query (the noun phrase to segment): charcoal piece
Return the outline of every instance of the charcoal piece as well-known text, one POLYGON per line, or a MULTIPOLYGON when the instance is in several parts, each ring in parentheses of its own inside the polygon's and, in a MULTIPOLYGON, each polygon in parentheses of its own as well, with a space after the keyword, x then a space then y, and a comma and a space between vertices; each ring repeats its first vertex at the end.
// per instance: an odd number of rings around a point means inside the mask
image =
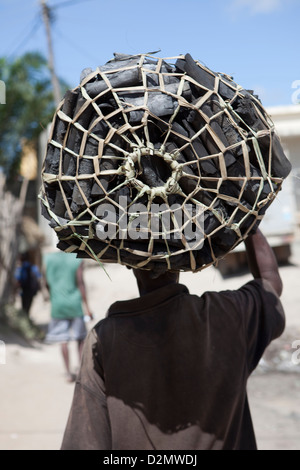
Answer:
MULTIPOLYGON (((77 123, 81 125, 83 128, 88 129, 91 121, 92 116, 95 111, 92 105, 91 104, 85 108, 84 112, 80 114, 77 120, 77 123)), ((79 95, 77 102, 76 109, 75 107, 74 117, 78 113, 86 102, 86 99, 82 96, 79 95)))
MULTIPOLYGON (((166 242, 162 239, 155 239, 153 245, 152 252, 154 256, 165 256, 165 255, 167 251, 166 246, 166 242)), ((168 246, 168 254, 172 254, 185 249, 185 247, 182 242, 181 239, 176 240, 175 242, 176 242, 174 246, 173 247, 170 243, 170 239, 167 240, 168 246)), ((162 258, 161 260, 157 260, 157 262, 161 265, 165 262, 162 258)))
POLYGON ((197 176, 201 176, 197 174, 199 173, 196 163, 189 165, 188 162, 191 161, 195 160, 195 154, 194 156, 192 150, 189 149, 188 154, 189 158, 186 158, 186 154, 183 152, 179 152, 179 147, 173 142, 167 142, 165 148, 166 148, 166 152, 170 153, 171 155, 177 152, 178 154, 176 161, 179 163, 184 165, 182 168, 183 173, 190 175, 197 176))
MULTIPOLYGON (((191 144, 193 147, 197 155, 200 159, 208 155, 207 149, 206 149, 199 138, 193 140, 191 144)), ((184 128, 187 132, 190 139, 192 139, 196 133, 195 131, 190 124, 187 119, 182 119, 182 124, 184 128)))
POLYGON ((257 95, 255 95, 253 90, 249 90, 243 89, 238 91, 240 96, 250 99, 255 107, 260 111, 262 115, 266 116, 266 111, 264 107, 263 108, 262 103, 261 101, 257 95))
MULTIPOLYGON (((166 94, 159 92, 149 92, 147 104, 147 108, 150 112, 156 116, 160 117, 167 116, 172 116, 177 106, 177 100, 170 96, 166 94)), ((128 104, 137 107, 143 108, 142 110, 134 111, 130 111, 130 105, 125 109, 128 110, 129 118, 130 122, 139 122, 143 117, 144 113, 146 109, 144 102, 144 95, 140 97, 134 97, 131 95, 122 92, 120 95, 124 104, 128 104)))
POLYGON ((64 251, 66 251, 72 244, 76 244, 74 243, 69 243, 66 241, 62 241, 60 240, 57 244, 56 246, 59 250, 64 251))
MULTIPOLYGON (((78 91, 68 90, 65 95, 63 105, 61 111, 69 117, 73 117, 74 110, 78 97, 78 91)), ((63 120, 57 116, 53 134, 52 139, 62 145, 66 132, 69 123, 63 120)))
MULTIPOLYGON (((79 154, 81 144, 82 136, 82 132, 78 130, 75 126, 72 126, 70 130, 66 145, 67 149, 68 149, 77 154, 79 154)), ((65 174, 71 176, 75 176, 76 172, 76 166, 74 174, 74 161, 72 161, 75 157, 70 154, 66 151, 64 154, 63 166, 63 170, 65 174)), ((90 105, 85 109, 85 112, 80 114, 77 121, 83 128, 88 129, 92 116, 94 112, 94 108, 90 105)), ((81 95, 78 99, 76 107, 74 114, 75 115, 80 111, 81 107, 85 104, 86 101, 81 95)))
POLYGON ((109 66, 113 68, 114 67, 115 68, 117 63, 122 61, 123 62, 126 64, 131 63, 135 58, 135 62, 133 63, 138 63, 139 55, 133 55, 115 52, 114 53, 114 58, 107 62, 105 66, 101 66, 103 67, 107 67, 109 66))
MULTIPOLYGON (((98 141, 93 138, 89 137, 86 144, 84 154, 85 156, 94 157, 98 156, 98 141)), ((92 173, 94 168, 93 159, 90 159, 88 160, 92 163, 90 172, 91 171, 92 173)), ((85 158, 82 159, 85 160, 85 158)), ((83 173, 78 173, 81 174, 83 173)))
MULTIPOLYGON (((193 161, 197 160, 197 157, 201 159, 203 157, 209 155, 206 149, 202 143, 199 138, 192 141, 190 145, 182 150, 182 154, 185 158, 187 162, 193 161)), ((213 162, 207 160, 202 162, 201 161, 202 168, 204 172, 211 175, 215 175, 218 170, 215 166, 213 162)), ((182 126, 177 122, 173 122, 172 126, 172 130, 177 133, 190 139, 190 137, 192 134, 192 130, 188 131, 182 126)), ((188 141, 184 139, 175 134, 172 134, 172 137, 179 146, 185 146, 188 141)), ((188 166, 195 172, 197 172, 197 163, 194 163, 188 166)), ((186 120, 186 127, 188 124, 186 120)))
POLYGON ((226 168, 231 167, 229 166, 234 166, 236 159, 233 154, 231 150, 229 151, 225 151, 223 155, 225 163, 226 168))
MULTIPOLYGON (((221 141, 226 148, 230 145, 227 139, 224 131, 216 120, 213 119, 214 115, 213 111, 210 108, 207 104, 206 104, 202 106, 201 110, 211 119, 209 124, 211 128, 215 133, 221 141)), ((226 154, 227 162, 226 160, 227 165, 232 165, 235 161, 235 159, 231 152, 232 151, 227 151, 226 154)))
POLYGON ((72 196, 73 191, 75 182, 73 181, 62 181, 61 183, 63 190, 67 197, 68 198, 72 196))
POLYGON ((62 110, 67 116, 72 117, 74 116, 74 112, 75 106, 77 102, 79 92, 76 88, 75 90, 68 90, 65 95, 64 98, 64 102, 62 108, 62 110))
POLYGON ((247 94, 241 97, 239 95, 234 102, 232 106, 235 111, 247 125, 246 130, 252 129, 256 132, 262 130, 266 130, 267 128, 265 124, 258 115, 257 111, 255 106, 256 104, 251 95, 247 94))
POLYGON ((56 189, 54 186, 47 183, 44 183, 46 198, 49 205, 51 211, 53 211, 55 204, 56 193, 56 189))
MULTIPOLYGON (((216 73, 210 72, 205 70, 196 63, 190 54, 186 54, 184 59, 178 59, 176 63, 176 67, 180 70, 184 72, 196 81, 202 86, 210 90, 214 90, 216 73)), ((235 91, 224 82, 220 81, 219 91, 222 96, 227 99, 232 99, 235 95, 235 91)))
POLYGON ((105 196, 105 191, 107 191, 109 182, 103 178, 102 177, 101 182, 102 187, 95 181, 92 186, 91 193, 91 197, 96 198, 101 198, 105 196))
MULTIPOLYGON (((90 126, 91 131, 90 129, 91 134, 95 135, 96 136, 100 139, 104 140, 108 134, 109 128, 108 124, 105 121, 101 120, 95 125, 93 125, 93 121, 90 126)), ((92 138, 92 136, 89 136, 88 141, 91 145, 96 146, 98 151, 98 142, 97 140, 92 138)), ((95 119, 99 118, 97 116, 95 119)))
MULTIPOLYGON (((132 203, 132 199, 130 191, 130 189, 126 186, 127 187, 123 187, 118 190, 114 192, 110 193, 110 197, 118 204, 119 204, 125 209, 127 209, 130 204, 132 203)), ((119 217, 123 215, 123 213, 122 209, 119 209, 119 217)))
POLYGON ((220 221, 216 218, 212 211, 208 210, 206 210, 204 216, 204 231, 206 235, 209 235, 221 225, 220 221))
POLYGON ((219 89, 218 91, 221 96, 226 100, 232 100, 236 94, 235 90, 239 87, 238 86, 233 80, 229 80, 224 77, 225 76, 221 74, 221 80, 219 84, 219 89))
POLYGON ((104 116, 106 116, 110 114, 115 110, 117 109, 117 106, 109 103, 109 102, 105 103, 97 103, 98 108, 99 108, 104 116))
POLYGON ((249 230, 251 227, 251 233, 255 233, 261 222, 260 220, 256 221, 256 217, 254 215, 250 215, 249 213, 249 216, 245 218, 239 227, 242 235, 245 235, 249 230))
MULTIPOLYGON (((102 72, 109 72, 113 70, 120 69, 124 69, 128 67, 133 67, 138 66, 138 65, 140 61, 140 58, 137 54, 136 56, 132 55, 118 54, 114 54, 114 58, 109 61, 104 65, 100 66, 99 69, 102 72)), ((146 58, 145 61, 149 61, 150 64, 150 59, 146 58)))
MULTIPOLYGON (((179 181, 179 184, 183 190, 186 195, 188 195, 192 193, 198 188, 198 184, 197 180, 184 176, 182 176, 179 181)), ((208 192, 201 188, 197 190, 193 196, 193 198, 208 207, 210 206, 214 198, 208 192)))
MULTIPOLYGON (((220 153, 220 148, 216 145, 215 141, 211 135, 207 130, 204 130, 199 137, 199 139, 201 139, 202 144, 207 150, 207 155, 211 154, 212 155, 220 153)), ((202 116, 200 115, 198 111, 194 110, 192 110, 187 120, 196 133, 200 130, 207 126, 206 122, 202 116)))
MULTIPOLYGON (((188 81, 185 81, 182 89, 181 96, 190 102, 192 98, 191 89, 190 85, 188 81)), ((178 93, 179 84, 180 82, 176 83, 170 83, 165 85, 165 91, 172 94, 177 95, 178 93)))
POLYGON ((89 233, 89 227, 85 225, 80 226, 76 227, 76 233, 80 235, 80 236, 87 237, 88 237, 89 233))
POLYGON ((79 250, 76 253, 76 258, 81 259, 89 259, 91 258, 91 254, 87 249, 87 252, 82 250, 77 249, 79 250))
POLYGON ((59 216, 62 217, 63 217, 64 214, 66 209, 65 204, 63 197, 63 196, 60 190, 57 190, 56 192, 54 209, 54 213, 59 216))
POLYGON ((167 182, 172 173, 171 169, 168 164, 164 160, 164 159, 158 156, 149 155, 145 156, 141 159, 142 173, 139 177, 143 179, 146 178, 146 183, 151 187, 155 187, 162 186, 167 182))
POLYGON ((194 192, 198 185, 198 183, 196 180, 183 175, 179 180, 179 184, 183 190, 186 195, 188 195, 194 192))
MULTIPOLYGON (((153 252, 155 254, 160 254, 164 255, 167 251, 166 246, 166 242, 168 246, 168 251, 171 253, 184 249, 184 246, 181 238, 181 234, 177 234, 175 239, 175 237, 174 233, 171 233, 167 235, 167 240, 165 241, 163 237, 157 238, 154 239, 153 252)), ((162 228, 160 225, 159 231, 161 232, 162 228)))
POLYGON ((77 164, 77 157, 71 154, 66 151, 64 151, 63 154, 63 171, 66 176, 73 176, 73 178, 76 174, 77 164))
MULTIPOLYGON (((81 158, 79 164, 78 175, 92 175, 94 172, 94 167, 93 160, 85 158, 81 158)), ((78 180, 78 184, 88 200, 90 200, 91 191, 94 179, 90 177, 83 180, 78 180)), ((74 185, 73 193, 72 195, 72 199, 76 204, 78 210, 85 208, 86 203, 83 198, 77 185, 74 185)), ((72 203, 71 208, 74 207, 72 203)))
MULTIPOLYGON (((146 257, 147 256, 141 256, 130 252, 125 250, 121 250, 123 251, 120 251, 120 256, 121 264, 129 266, 136 267, 138 263, 143 262, 145 261, 146 257)), ((151 270, 152 271, 152 267, 154 269, 156 265, 153 262, 151 270)), ((147 269, 149 269, 150 271, 150 263, 147 264, 147 269)))
MULTIPOLYGON (((147 85, 149 88, 158 87, 160 86, 159 75, 158 73, 151 73, 151 71, 156 71, 157 67, 157 65, 156 64, 152 64, 144 63, 142 66, 144 70, 144 72, 146 72, 147 81, 147 85)), ((175 84, 179 85, 180 81, 178 77, 170 75, 165 75, 163 76, 164 84, 166 85, 175 84)), ((166 69, 167 68, 163 67, 161 72, 163 73, 167 73, 166 69)))
POLYGON ((184 268, 184 266, 187 270, 190 266, 190 254, 188 250, 186 253, 183 253, 175 256, 171 256, 169 259, 169 261, 171 265, 172 270, 176 271, 183 270, 184 268))
POLYGON ((174 154, 179 153, 179 148, 176 144, 175 142, 169 141, 167 143, 166 141, 165 148, 167 153, 174 154))
POLYGON ((202 248, 199 250, 193 253, 195 257, 197 266, 197 268, 200 268, 206 265, 210 265, 213 261, 213 260, 210 247, 207 239, 206 239, 202 248))
POLYGON ((78 175, 84 175, 93 174, 94 172, 94 167, 93 160, 91 159, 85 158, 81 158, 80 160, 78 172, 78 175))
POLYGON ((145 157, 142 162, 143 170, 142 180, 151 188, 156 187, 160 187, 164 185, 164 181, 160 179, 155 170, 151 164, 151 162, 146 160, 147 157, 145 157))
POLYGON ((222 256, 229 252, 232 248, 237 242, 239 238, 236 232, 229 228, 225 227, 220 230, 213 235, 211 236, 211 240, 214 252, 216 257, 222 256))
MULTIPOLYGON (((244 188, 243 197, 249 204, 253 205, 257 199, 258 193, 260 189, 260 180, 263 177, 260 171, 253 166, 250 164, 250 172, 251 178, 260 178, 260 179, 256 179, 252 179, 248 180, 244 188)), ((242 179, 240 181, 236 180, 229 180, 232 187, 232 196, 234 193, 233 187, 237 187, 240 191, 244 184, 243 178, 245 170, 243 161, 237 161, 236 164, 227 169, 227 174, 229 178, 233 177, 242 179)), ((264 183, 262 191, 259 198, 259 201, 266 199, 270 193, 277 189, 275 187, 271 187, 267 179, 264 183)))
POLYGON ((104 195, 103 189, 109 191, 108 187, 110 182, 115 178, 115 174, 109 175, 102 175, 101 172, 111 170, 117 169, 119 165, 119 161, 116 157, 117 151, 107 145, 104 150, 105 155, 112 158, 106 159, 101 158, 100 165, 100 174, 98 177, 104 189, 101 188, 97 185, 99 189, 96 188, 95 183, 93 186, 93 197, 98 193, 100 197, 104 195))
MULTIPOLYGON (((72 212, 76 212, 77 213, 82 210, 86 208, 86 203, 80 191, 79 186, 75 185, 73 190, 71 208, 72 212)), ((78 181, 78 185, 79 185, 88 202, 91 202, 91 193, 93 182, 93 178, 86 178, 88 179, 78 181)))
MULTIPOLYGON (((120 71, 115 73, 111 73, 106 75, 110 83, 113 88, 130 87, 139 85, 139 71, 138 67, 135 68, 126 70, 126 69, 120 71)), ((98 80, 100 81, 90 82, 85 85, 85 88, 88 94, 92 98, 94 98, 108 88, 106 82, 103 80, 98 80)))
MULTIPOLYGON (((235 127, 233 122, 229 119, 228 115, 224 112, 220 115, 214 116, 222 110, 221 104, 216 96, 206 103, 210 106, 215 120, 218 124, 222 130, 225 136, 226 140, 230 146, 244 141, 244 140, 238 131, 235 127)), ((243 156, 243 150, 242 146, 238 146, 230 150, 236 157, 243 156)))
POLYGON ((64 228, 56 231, 58 238, 61 240, 65 238, 71 237, 73 233, 73 232, 70 226, 68 226, 64 228))
MULTIPOLYGON (((160 70, 158 70, 158 73, 169 74, 170 74, 175 72, 175 69, 171 65, 164 61, 163 60, 160 70)), ((145 58, 145 59, 142 65, 143 68, 155 71, 157 70, 157 62, 149 59, 150 58, 145 58)), ((168 78, 173 78, 178 79, 176 76, 174 77, 172 75, 168 78)), ((169 76, 167 74, 166 77, 168 77, 169 76)))
MULTIPOLYGON (((170 137, 169 136, 170 142, 166 142, 166 149, 170 145, 176 145, 179 149, 187 144, 189 142, 178 134, 188 137, 187 131, 177 122, 173 122, 170 137)), ((184 156, 187 162, 196 162, 197 158, 192 149, 186 146, 181 152, 182 156, 184 156)), ((165 133, 168 129, 168 124, 161 121, 157 121, 158 127, 165 133)), ((189 166, 195 171, 197 171, 197 165, 198 164, 194 163, 189 166)), ((171 150, 166 150, 169 151, 171 150)))
POLYGON ((263 136, 258 137, 258 142, 262 151, 262 155, 266 166, 267 172, 269 165, 269 155, 270 137, 272 140, 272 150, 271 157, 272 161, 271 166, 271 175, 274 177, 281 178, 285 179, 290 173, 292 169, 292 165, 286 156, 282 147, 279 137, 273 132, 269 135, 263 136))
POLYGON ((117 255, 116 249, 111 246, 107 246, 108 244, 107 242, 98 240, 90 240, 88 244, 90 248, 94 251, 95 254, 98 254, 105 249, 105 253, 102 256, 103 259, 111 260, 115 260, 117 255))
POLYGON ((80 83, 82 83, 86 77, 88 77, 92 72, 93 74, 93 69, 91 68, 86 68, 82 70, 80 77, 80 83))
MULTIPOLYGON (((235 198, 238 200, 240 196, 240 187, 241 189, 243 183, 229 180, 224 180, 226 181, 223 181, 219 189, 219 194, 235 198)), ((226 200, 227 204, 230 204, 230 202, 226 200)))
POLYGON ((211 73, 198 66, 191 56, 190 54, 186 54, 184 59, 178 59, 175 64, 176 68, 183 72, 184 72, 196 81, 202 86, 210 90, 214 90, 215 79, 214 75, 211 73))
POLYGON ((46 155, 45 166, 45 172, 50 174, 57 175, 59 174, 60 156, 60 149, 56 147, 51 144, 48 144, 47 157, 46 155))
POLYGON ((52 144, 48 143, 47 146, 47 150, 44 165, 44 172, 53 174, 53 172, 51 171, 53 155, 54 150, 54 146, 52 144))
MULTIPOLYGON (((131 252, 127 250, 131 250, 143 252, 147 253, 148 251, 148 245, 149 241, 147 240, 133 240, 129 238, 123 240, 123 245, 126 250, 125 253, 127 253, 128 258, 126 259, 136 257, 140 259, 140 261, 144 260, 147 256, 146 254, 145 257, 144 257, 140 255, 131 253, 131 252)), ((118 240, 114 240, 114 244, 116 244, 120 245, 120 241, 118 240)))
MULTIPOLYGON (((205 152, 204 145, 200 142, 199 138, 196 147, 192 144, 190 146, 186 147, 182 150, 182 154, 187 162, 198 160, 198 162, 201 172, 201 176, 211 176, 216 177, 220 176, 218 165, 218 160, 211 158, 207 159, 203 157, 198 159, 200 153, 205 152), (197 147, 198 155, 195 154, 197 147)), ((194 163, 188 166, 191 168, 194 174, 198 174, 198 167, 197 163, 194 163)), ((180 144, 184 145, 184 142, 180 139, 174 135, 174 139, 180 144)), ((210 155, 207 150, 205 156, 210 155)))

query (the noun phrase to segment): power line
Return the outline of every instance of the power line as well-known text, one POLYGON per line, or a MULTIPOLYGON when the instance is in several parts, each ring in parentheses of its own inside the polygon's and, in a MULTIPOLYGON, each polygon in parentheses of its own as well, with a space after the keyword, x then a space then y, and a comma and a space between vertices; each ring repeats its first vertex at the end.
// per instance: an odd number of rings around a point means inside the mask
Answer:
POLYGON ((56 24, 55 26, 55 31, 60 37, 62 39, 71 47, 75 50, 81 54, 86 58, 88 58, 94 62, 98 62, 98 59, 87 51, 80 45, 71 40, 56 24))
POLYGON ((31 31, 27 32, 28 28, 27 26, 19 37, 23 39, 19 40, 17 46, 15 46, 11 52, 7 55, 8 58, 12 57, 19 49, 22 45, 24 47, 30 39, 34 36, 38 29, 41 25, 41 19, 39 14, 36 14, 32 21, 30 22, 29 26, 31 26, 30 30, 31 31), (25 35, 24 37, 24 33, 25 31, 25 35))

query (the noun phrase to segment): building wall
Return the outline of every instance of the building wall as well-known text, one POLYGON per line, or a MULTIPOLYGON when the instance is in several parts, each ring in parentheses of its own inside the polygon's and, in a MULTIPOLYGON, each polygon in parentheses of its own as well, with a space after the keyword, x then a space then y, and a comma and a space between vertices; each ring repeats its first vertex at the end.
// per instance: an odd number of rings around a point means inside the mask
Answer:
POLYGON ((292 178, 297 207, 298 212, 300 213, 300 137, 281 138, 283 146, 286 151, 286 153, 292 164, 292 172, 290 178, 292 178))
POLYGON ((297 209, 300 215, 300 105, 293 105, 289 106, 268 108, 268 111, 275 125, 277 132, 280 137, 282 144, 287 156, 290 160, 293 168, 290 176, 289 177, 292 181, 297 209))

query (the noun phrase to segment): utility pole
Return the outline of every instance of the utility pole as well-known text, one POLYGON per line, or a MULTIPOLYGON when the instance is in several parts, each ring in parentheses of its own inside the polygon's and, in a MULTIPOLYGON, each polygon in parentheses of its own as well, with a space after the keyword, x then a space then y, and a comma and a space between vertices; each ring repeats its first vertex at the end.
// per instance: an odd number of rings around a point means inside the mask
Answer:
POLYGON ((53 90, 54 100, 57 107, 61 99, 61 95, 59 82, 57 76, 55 72, 54 61, 54 56, 52 43, 51 30, 50 23, 51 25, 51 9, 47 4, 47 0, 40 0, 40 3, 42 11, 42 15, 45 26, 48 46, 48 65, 51 75, 51 79, 53 90))

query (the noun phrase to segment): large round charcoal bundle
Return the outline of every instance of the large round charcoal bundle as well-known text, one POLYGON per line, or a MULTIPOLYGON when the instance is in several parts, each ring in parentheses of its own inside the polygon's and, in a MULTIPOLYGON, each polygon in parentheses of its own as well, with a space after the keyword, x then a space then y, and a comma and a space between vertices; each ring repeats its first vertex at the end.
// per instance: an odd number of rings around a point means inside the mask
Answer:
POLYGON ((291 169, 270 119, 258 98, 237 84, 227 75, 212 72, 188 55, 165 59, 149 55, 128 56, 115 54, 115 58, 95 71, 84 69, 80 84, 76 89, 67 92, 54 117, 42 172, 43 184, 41 194, 43 213, 59 236, 59 249, 108 262, 116 262, 133 267, 161 272, 168 270, 198 271, 214 263, 233 249, 257 227, 291 169))

